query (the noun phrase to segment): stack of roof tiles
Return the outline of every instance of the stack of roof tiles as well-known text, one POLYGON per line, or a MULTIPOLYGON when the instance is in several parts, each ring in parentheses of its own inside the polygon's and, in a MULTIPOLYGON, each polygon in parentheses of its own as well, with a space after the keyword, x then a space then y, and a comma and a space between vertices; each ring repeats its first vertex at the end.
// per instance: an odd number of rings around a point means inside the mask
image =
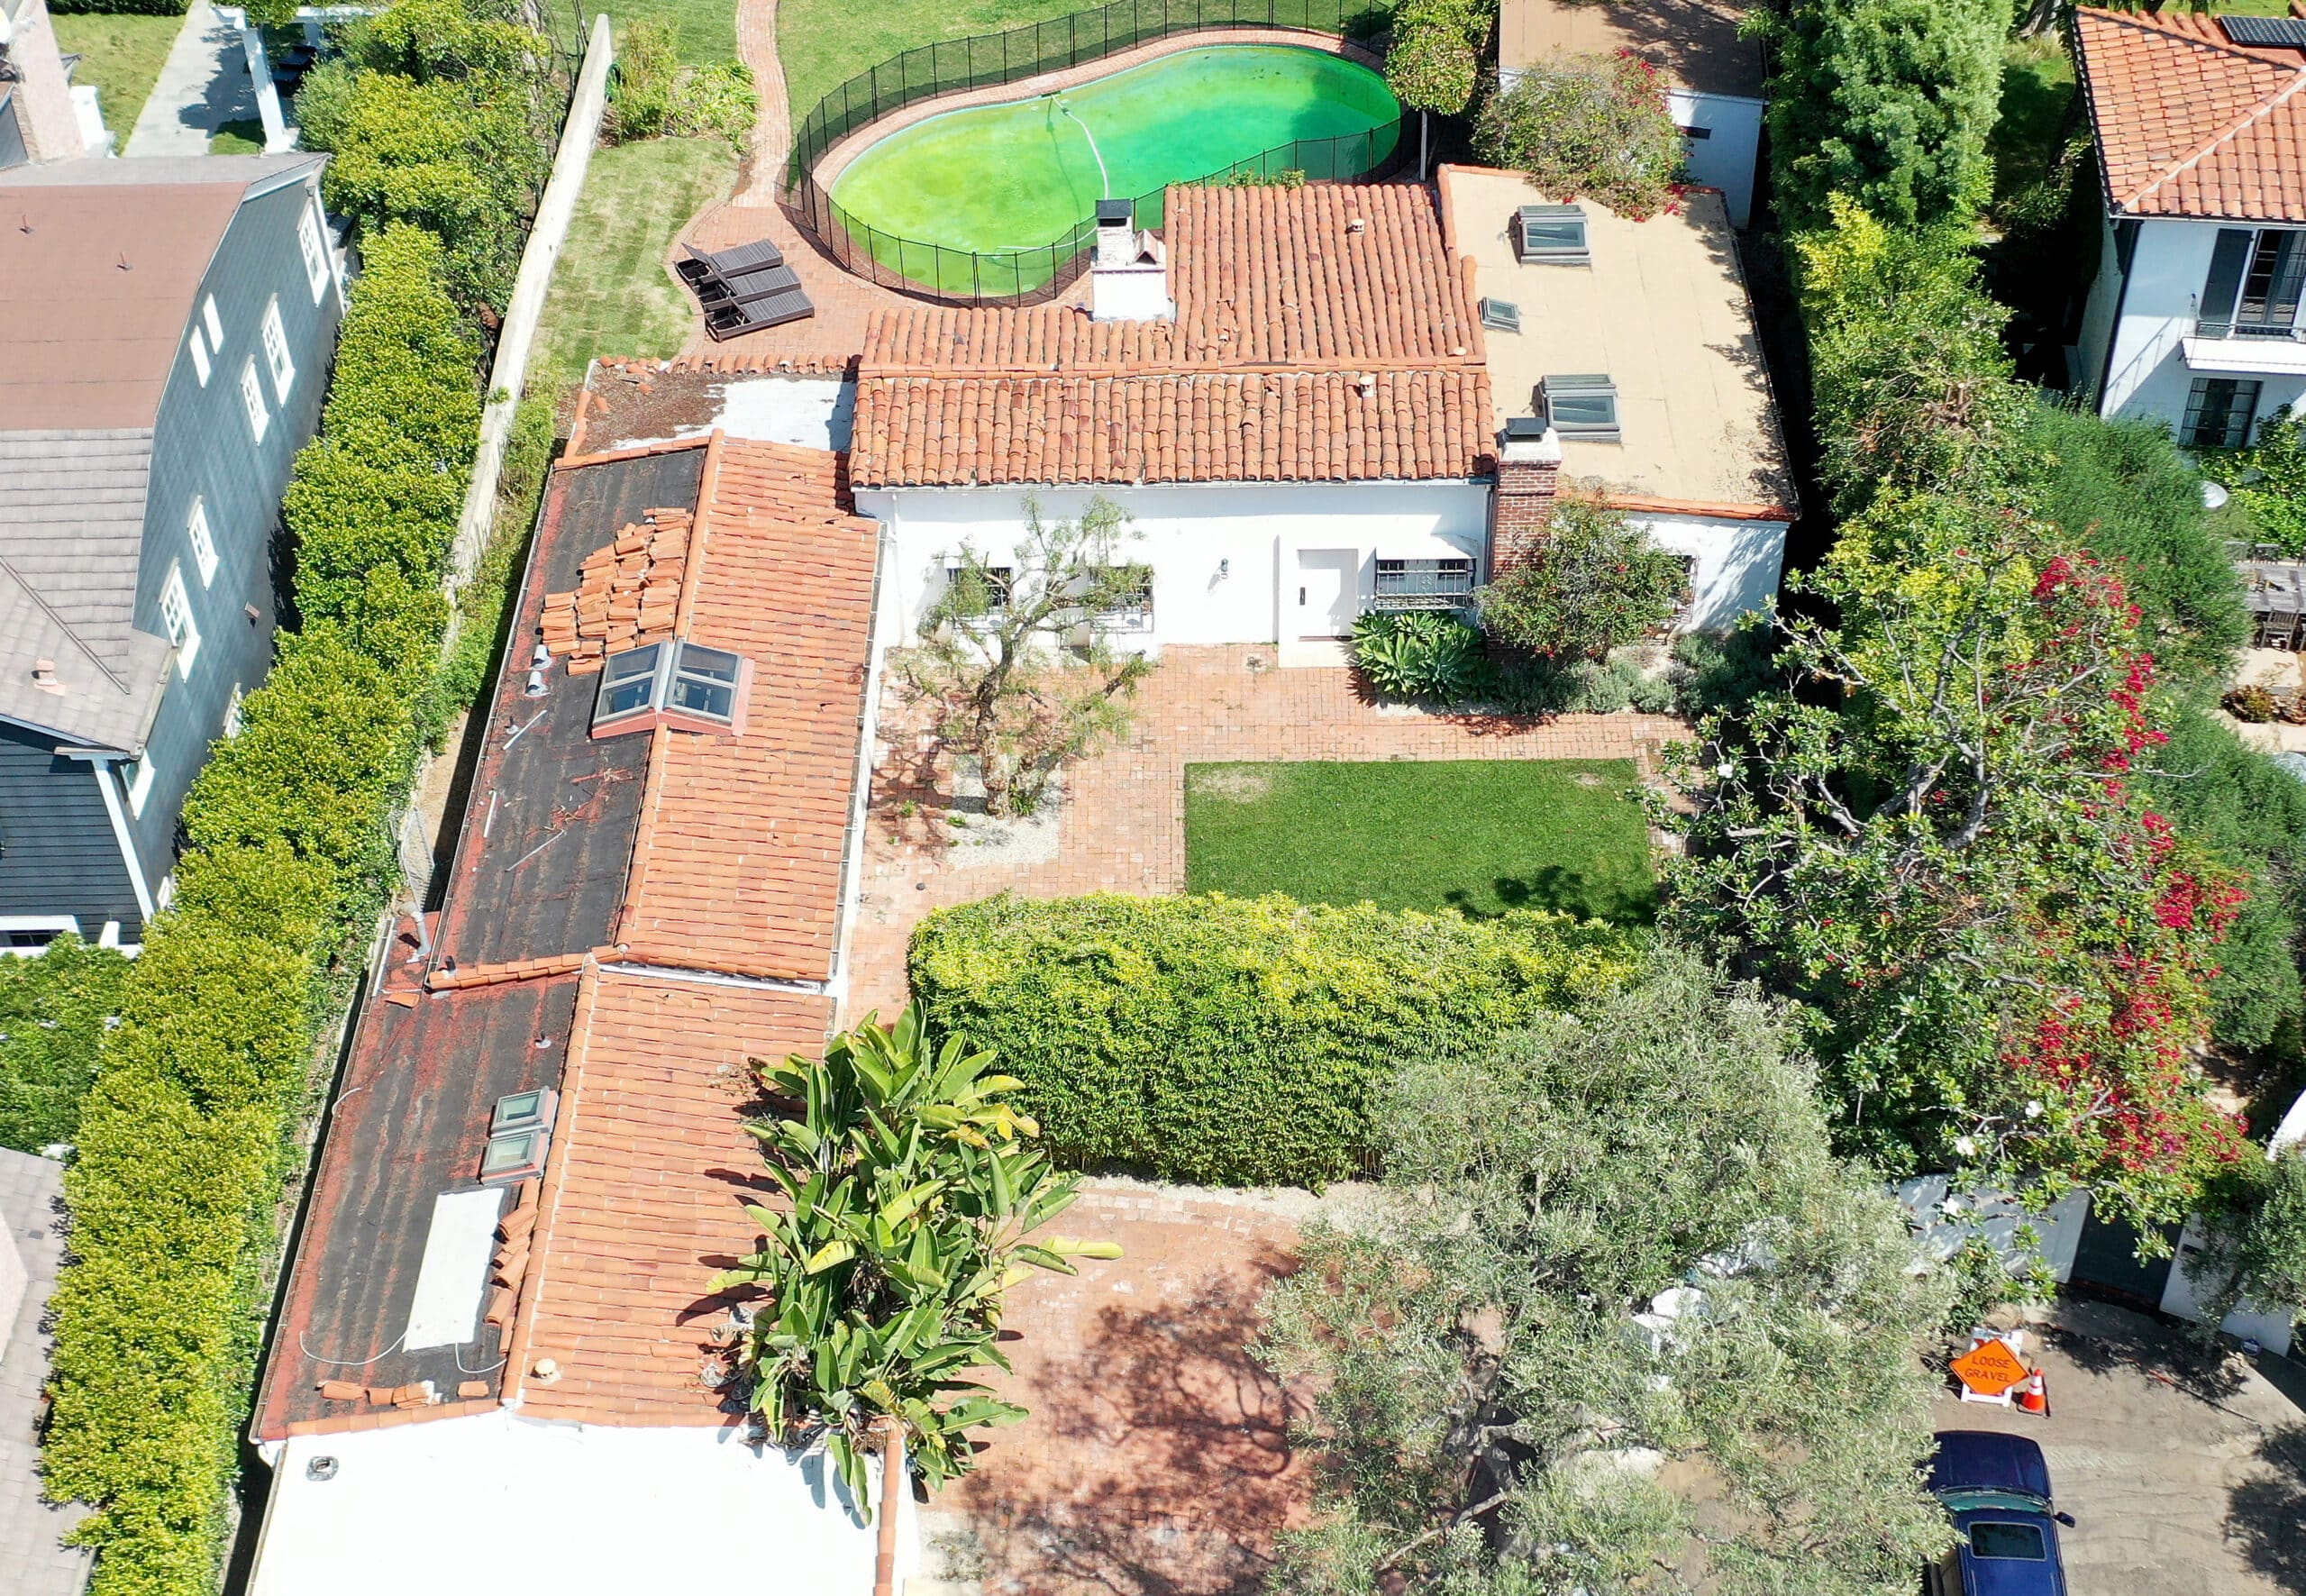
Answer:
POLYGON ((2294 48, 2245 47, 2233 42, 2211 16, 2173 14, 2158 15, 2083 9, 2076 16, 2077 49, 2109 195, 2118 214, 2241 220, 2306 220, 2306 52, 2294 48))
POLYGON ((548 595, 541 621, 542 641, 551 654, 567 658, 571 674, 597 673, 606 657, 670 635, 674 628, 694 518, 689 511, 661 507, 647 511, 642 523, 625 525, 613 543, 585 559, 578 589, 548 595))
POLYGON ((861 360, 852 477, 858 487, 1464 479, 1489 470, 1492 447, 1489 388, 1468 263, 1449 251, 1433 195, 1408 186, 1314 185, 1300 188, 1171 188, 1164 200, 1174 320, 1098 323, 1071 306, 1020 310, 906 309, 874 315, 861 360))

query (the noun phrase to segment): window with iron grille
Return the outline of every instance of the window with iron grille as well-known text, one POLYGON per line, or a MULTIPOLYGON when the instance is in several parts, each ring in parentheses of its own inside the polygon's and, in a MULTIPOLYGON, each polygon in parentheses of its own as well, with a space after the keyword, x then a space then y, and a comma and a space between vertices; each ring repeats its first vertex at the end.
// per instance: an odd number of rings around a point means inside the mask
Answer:
POLYGON ((2181 429, 2182 441, 2195 447, 2239 448, 2247 443, 2261 390, 2261 383, 2255 379, 2202 377, 2193 380, 2181 429))
POLYGON ((1144 633, 1153 630, 1153 571, 1151 566, 1135 562, 1098 572, 1094 581, 1102 606, 1095 617, 1098 626, 1107 632, 1144 633))
POLYGON ((947 567, 948 586, 960 587, 973 580, 981 586, 981 592, 970 599, 970 607, 975 609, 981 605, 980 613, 990 615, 1007 611, 1014 592, 1015 570, 1009 566, 971 566, 956 563, 947 567))
POLYGON ((1375 602, 1378 608, 1454 608, 1470 597, 1473 588, 1473 561, 1464 557, 1417 559, 1380 557, 1376 561, 1375 602))

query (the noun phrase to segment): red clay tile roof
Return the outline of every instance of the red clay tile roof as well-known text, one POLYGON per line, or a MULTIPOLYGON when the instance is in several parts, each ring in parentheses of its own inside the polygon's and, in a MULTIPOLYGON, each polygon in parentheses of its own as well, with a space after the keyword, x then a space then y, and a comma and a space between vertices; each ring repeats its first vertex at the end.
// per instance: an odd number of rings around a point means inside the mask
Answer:
POLYGON ((1488 470, 1490 449, 1488 383, 1467 263, 1449 251, 1432 192, 1410 186, 1312 185, 1302 188, 1171 188, 1164 204, 1175 321, 1097 323, 1073 306, 1007 310, 910 309, 876 314, 861 357, 852 475, 858 486, 1463 478, 1488 470))
POLYGON ((2114 210, 2119 214, 2306 221, 2306 57, 2295 50, 2248 49, 2233 44, 2210 15, 2168 14, 2162 16, 2082 9, 2075 18, 2082 74, 2098 137, 2102 169, 2114 210))
POLYGON ((624 1424, 725 1424, 734 1420, 699 1375, 725 1303, 704 1294, 710 1275, 752 1248, 760 1230, 743 1209, 769 1190, 757 1144, 742 1129, 753 1085, 745 1057, 820 1052, 833 1019, 831 999, 593 969, 587 973, 578 1008, 579 1042, 570 1051, 506 1389, 529 1418, 624 1424), (551 1384, 532 1374, 540 1358, 559 1365, 551 1384))
POLYGON ((742 735, 656 729, 623 915, 614 938, 633 961, 769 978, 825 980, 834 975, 846 838, 862 731, 878 524, 854 515, 833 453, 779 443, 725 440, 708 459, 678 627, 688 639, 743 655, 753 668, 742 735))

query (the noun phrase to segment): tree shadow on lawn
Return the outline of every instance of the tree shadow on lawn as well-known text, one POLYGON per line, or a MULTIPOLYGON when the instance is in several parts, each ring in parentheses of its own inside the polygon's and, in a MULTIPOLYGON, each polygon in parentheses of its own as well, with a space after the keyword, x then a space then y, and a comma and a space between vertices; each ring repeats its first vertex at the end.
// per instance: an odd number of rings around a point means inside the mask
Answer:
POLYGON ((958 1490, 994 1561, 984 1577, 987 1591, 1050 1596, 1103 1591, 1114 1596, 1244 1596, 1262 1588, 1275 1536, 1310 1500, 1309 1474, 1290 1445, 1290 1402, 1249 1352, 1260 1328, 1259 1303, 1266 1286, 1295 1268, 1288 1254, 1264 1245, 1247 1272, 1210 1272, 1186 1295, 1144 1307, 1107 1305, 1085 1329, 1078 1352, 1053 1354, 1030 1374, 1023 1398, 1043 1436, 993 1440, 993 1454, 958 1490))
POLYGON ((1457 888, 1444 894, 1444 904, 1473 919, 1494 917, 1500 912, 1527 908, 1544 909, 1622 926, 1648 926, 1654 922, 1658 898, 1654 881, 1629 888, 1619 881, 1569 866, 1547 865, 1521 876, 1492 878, 1490 888, 1499 908, 1480 903, 1471 890, 1457 888))

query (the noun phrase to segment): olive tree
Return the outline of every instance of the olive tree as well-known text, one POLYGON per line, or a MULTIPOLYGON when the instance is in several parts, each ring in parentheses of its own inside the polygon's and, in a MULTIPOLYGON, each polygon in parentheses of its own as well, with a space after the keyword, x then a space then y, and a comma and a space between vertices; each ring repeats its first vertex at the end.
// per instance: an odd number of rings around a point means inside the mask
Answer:
POLYGON ((1299 1272, 1270 1292, 1263 1357, 1314 1415, 1305 1437, 1317 1467, 1315 1521, 1283 1536, 1270 1588, 1285 1593, 1716 1591, 1731 1596, 1905 1596, 1949 1532, 1920 1483, 1936 1385, 1919 1359, 1946 1309, 1947 1281, 1920 1265, 1904 1220, 1873 1175, 1834 1159, 1788 1013, 1670 950, 1622 990, 1477 1055, 1406 1065, 1381 1125, 1386 1174, 1379 1197, 1345 1227, 1313 1230, 1299 1272))

